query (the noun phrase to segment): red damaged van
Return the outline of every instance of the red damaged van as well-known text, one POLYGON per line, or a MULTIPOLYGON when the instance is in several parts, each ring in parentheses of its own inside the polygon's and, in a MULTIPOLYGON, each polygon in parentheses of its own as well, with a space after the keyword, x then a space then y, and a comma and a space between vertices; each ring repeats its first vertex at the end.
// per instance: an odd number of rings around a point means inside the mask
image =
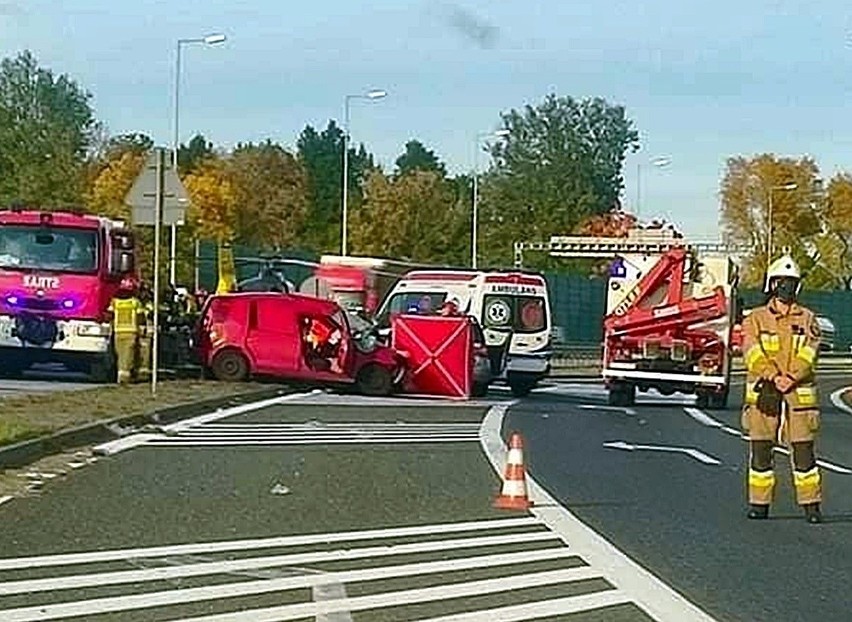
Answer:
POLYGON ((198 353, 202 366, 220 381, 242 381, 254 375, 321 384, 354 384, 359 391, 368 395, 389 395, 402 380, 405 372, 403 359, 389 347, 380 344, 370 328, 354 329, 346 313, 333 301, 296 294, 249 292, 210 296, 202 310, 197 337, 198 353))

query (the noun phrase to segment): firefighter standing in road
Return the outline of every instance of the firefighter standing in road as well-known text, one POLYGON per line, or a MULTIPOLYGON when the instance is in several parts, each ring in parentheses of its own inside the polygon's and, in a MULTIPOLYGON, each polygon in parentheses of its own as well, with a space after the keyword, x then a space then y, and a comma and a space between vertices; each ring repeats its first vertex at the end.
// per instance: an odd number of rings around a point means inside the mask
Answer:
POLYGON ((135 374, 138 358, 139 315, 142 310, 142 305, 137 297, 131 292, 122 292, 110 302, 109 310, 112 314, 113 336, 116 355, 118 372, 117 377, 118 383, 122 384, 131 382, 135 374))
POLYGON ((811 523, 821 523, 820 504, 822 500, 821 477, 816 461, 814 444, 820 417, 815 381, 816 358, 819 349, 820 331, 813 312, 798 304, 797 297, 801 287, 801 274, 794 260, 787 254, 770 265, 766 275, 765 292, 770 296, 767 304, 752 311, 743 322, 744 356, 747 373, 745 403, 742 422, 750 440, 750 461, 748 473, 749 519, 767 518, 774 491, 773 449, 777 442, 790 448, 797 503, 804 508, 806 519, 811 523))

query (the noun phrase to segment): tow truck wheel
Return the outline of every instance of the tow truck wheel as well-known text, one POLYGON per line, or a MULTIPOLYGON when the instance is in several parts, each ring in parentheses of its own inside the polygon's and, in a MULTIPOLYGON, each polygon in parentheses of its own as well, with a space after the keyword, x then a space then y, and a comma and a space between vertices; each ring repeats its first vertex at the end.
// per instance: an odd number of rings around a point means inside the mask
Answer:
POLYGON ((247 360, 243 354, 236 350, 225 350, 216 354, 212 362, 211 367, 212 372, 216 379, 227 382, 241 382, 247 380, 249 375, 249 365, 247 360))
POLYGON ((616 406, 625 407, 635 405, 635 397, 636 389, 634 385, 626 382, 615 382, 610 386, 608 396, 608 404, 612 406, 616 406))
POLYGON ((697 406, 700 408, 705 408, 711 410, 723 410, 727 408, 729 393, 729 389, 726 387, 722 392, 702 391, 698 392, 697 397, 697 406))
POLYGON ((356 380, 356 385, 359 391, 365 395, 372 396, 386 396, 391 393, 393 386, 393 380, 389 371, 380 365, 370 364, 362 368, 358 373, 356 380))

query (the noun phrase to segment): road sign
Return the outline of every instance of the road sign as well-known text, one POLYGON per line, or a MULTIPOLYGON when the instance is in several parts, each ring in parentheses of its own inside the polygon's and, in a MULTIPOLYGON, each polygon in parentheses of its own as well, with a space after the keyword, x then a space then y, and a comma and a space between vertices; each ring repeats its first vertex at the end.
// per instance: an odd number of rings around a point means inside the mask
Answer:
MULTIPOLYGON (((125 199, 125 203, 132 207, 132 222, 136 225, 155 225, 155 210, 157 186, 157 167, 158 155, 162 148, 156 148, 152 152, 125 199)), ((161 225, 184 225, 186 207, 189 205, 189 196, 178 176, 176 171, 172 168, 168 168, 163 171, 163 197, 161 225)))

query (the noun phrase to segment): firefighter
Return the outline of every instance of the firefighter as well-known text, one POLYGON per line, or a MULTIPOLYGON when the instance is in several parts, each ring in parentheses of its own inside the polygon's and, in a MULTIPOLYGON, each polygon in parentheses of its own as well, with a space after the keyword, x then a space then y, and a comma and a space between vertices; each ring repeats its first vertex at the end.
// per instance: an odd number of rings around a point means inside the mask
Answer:
POLYGON ((813 312, 797 303, 797 298, 801 288, 801 272, 792 257, 787 253, 768 267, 764 290, 768 297, 767 304, 753 310, 745 319, 743 325, 743 347, 747 376, 742 424, 749 436, 750 458, 748 473, 749 519, 767 519, 774 491, 773 449, 776 443, 786 445, 790 450, 797 503, 803 507, 807 521, 814 524, 821 522, 821 476, 816 461, 814 443, 820 420, 819 408, 815 383, 815 373, 820 337, 820 331, 813 312))
POLYGON ((154 316, 155 312, 152 293, 149 287, 144 283, 140 285, 139 296, 141 308, 137 318, 139 327, 138 348, 138 361, 137 380, 146 381, 150 378, 151 373, 152 355, 152 344, 154 332, 154 316))
POLYGON ((117 380, 119 384, 125 384, 131 382, 136 372, 138 357, 139 315, 142 310, 142 305, 136 295, 131 290, 120 290, 116 297, 112 300, 108 309, 112 315, 113 335, 118 373, 117 380))

